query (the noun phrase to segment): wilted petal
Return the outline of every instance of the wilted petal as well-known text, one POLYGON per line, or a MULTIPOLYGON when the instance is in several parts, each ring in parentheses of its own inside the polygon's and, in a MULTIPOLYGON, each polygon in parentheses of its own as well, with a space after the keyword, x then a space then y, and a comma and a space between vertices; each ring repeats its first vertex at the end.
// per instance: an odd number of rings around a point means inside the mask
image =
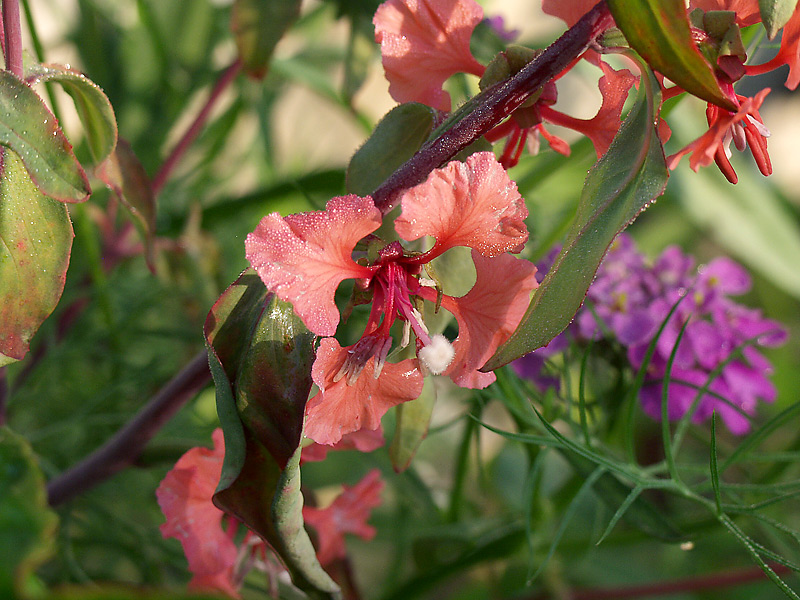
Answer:
POLYGON ((395 220, 395 227, 399 235, 409 241, 432 235, 437 241, 430 253, 431 258, 454 246, 470 247, 488 257, 497 256, 507 252, 520 252, 529 237, 524 220, 529 213, 514 183, 491 152, 482 152, 471 155, 466 162, 452 161, 443 168, 434 170, 426 181, 404 192, 402 196, 402 214, 395 220))
POLYGON ((334 445, 345 435, 361 429, 378 429, 381 418, 391 406, 417 398, 422 391, 423 377, 418 368, 416 360, 404 360, 395 364, 386 363, 377 379, 373 377, 375 360, 372 356, 356 381, 349 385, 346 377, 334 382, 334 378, 340 370, 348 354, 348 348, 342 348, 334 338, 322 339, 312 370, 312 378, 320 390, 307 404, 307 419, 305 427, 305 435, 320 444, 334 445))
POLYGON ((482 373, 477 370, 490 358, 501 344, 509 338, 521 320, 529 304, 530 292, 538 286, 535 277, 536 267, 529 261, 504 254, 494 258, 486 258, 473 249, 472 256, 475 263, 477 277, 475 284, 468 294, 459 298, 444 297, 442 305, 456 317, 459 327, 458 336, 454 343, 456 354, 446 373, 458 386, 472 388, 484 388, 496 379, 494 373, 482 373))
POLYGON ((381 504, 380 494, 384 486, 378 469, 373 469, 359 483, 351 487, 344 484, 342 493, 327 508, 321 509, 308 506, 303 507, 303 516, 306 522, 316 530, 318 538, 317 558, 323 566, 336 559, 346 557, 344 534, 348 533, 356 535, 366 540, 372 539, 376 532, 375 528, 367 524, 372 509, 381 504))
POLYGON ((222 528, 223 512, 212 503, 212 497, 220 478, 224 454, 224 442, 221 428, 213 432, 214 449, 199 447, 193 448, 184 454, 167 474, 155 492, 159 505, 167 520, 160 528, 164 538, 175 537, 182 545, 193 577, 189 585, 196 589, 220 591, 232 597, 240 597, 233 582, 235 565, 238 551, 233 541, 222 528))
POLYGON ((255 230, 245 240, 246 256, 269 290, 275 291, 281 299, 292 303, 295 311, 312 332, 325 336, 334 334, 339 321, 339 313, 334 302, 334 294, 340 282, 345 279, 370 277, 372 271, 357 264, 350 257, 357 242, 380 226, 381 214, 371 199, 351 195, 331 199, 323 211, 293 214, 283 218, 276 212, 264 217, 255 230))
POLYGON ((470 40, 473 30, 483 17, 483 9, 473 0, 388 0, 379 7, 373 20, 376 41, 381 44, 382 60, 391 96, 399 102, 419 102, 443 111, 449 111, 451 107, 450 95, 442 90, 442 86, 449 77, 458 72, 470 73, 480 76, 485 68, 475 60, 470 51, 470 40))

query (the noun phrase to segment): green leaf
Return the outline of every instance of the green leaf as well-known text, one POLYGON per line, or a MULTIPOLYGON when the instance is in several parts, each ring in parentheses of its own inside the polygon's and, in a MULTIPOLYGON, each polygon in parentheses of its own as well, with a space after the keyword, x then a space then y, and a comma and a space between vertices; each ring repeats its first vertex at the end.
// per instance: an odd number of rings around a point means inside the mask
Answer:
POLYGON ((236 0, 232 6, 231 27, 244 69, 253 77, 262 78, 266 75, 270 59, 277 43, 299 15, 301 2, 297 0, 236 0))
POLYGON ((607 249, 617 235, 664 190, 668 176, 663 150, 654 124, 659 121, 656 108, 661 103, 652 72, 643 78, 638 98, 606 153, 590 171, 584 186, 573 225, 553 266, 536 291, 529 307, 517 329, 481 370, 493 370, 537 348, 544 346, 567 326, 580 306, 607 249), (649 87, 653 96, 648 98, 645 90, 649 87))
POLYGON ((118 199, 134 218, 145 239, 147 261, 152 271, 154 262, 153 249, 153 243, 156 225, 156 200, 150 181, 144 168, 127 141, 120 139, 110 155, 96 168, 96 176, 110 188, 118 199))
POLYGON ((650 66, 693 95, 731 111, 736 111, 736 106, 721 90, 712 66, 697 49, 693 40, 684 0, 642 0, 632 3, 625 0, 608 0, 608 4, 618 27, 622 30, 631 47, 644 57, 650 66))
POLYGON ((0 597, 13 598, 23 594, 26 580, 33 570, 53 553, 54 538, 58 520, 56 514, 48 508, 45 481, 28 441, 3 426, 0 430, 0 597))
POLYGON ((312 384, 310 374, 314 353, 313 336, 293 313, 291 307, 269 292, 252 269, 248 269, 222 295, 212 308, 206 321, 205 333, 209 349, 209 362, 216 386, 218 414, 224 431, 226 451, 221 479, 214 497, 215 505, 235 516, 264 538, 282 558, 295 584, 313 598, 330 599, 339 597, 338 587, 324 571, 317 560, 314 548, 303 526, 299 460, 305 404, 312 384))
POLYGON ((360 195, 368 195, 378 187, 401 165, 417 152, 428 137, 434 126, 435 112, 430 107, 417 103, 408 103, 397 106, 383 117, 368 140, 354 154, 347 169, 346 186, 348 192, 360 195))
POLYGON ((391 462, 395 471, 402 472, 408 467, 422 442, 427 436, 434 405, 436 400, 436 390, 433 378, 427 377, 422 392, 418 398, 397 406, 396 411, 396 427, 389 451, 391 462))
POLYGON ((0 366, 22 359, 28 351, 30 340, 46 318, 51 314, 61 297, 70 256, 73 234, 71 222, 65 205, 42 194, 32 182, 19 157, 7 148, 1 148, 0 153, 0 257, 0 366))
POLYGON ((759 8, 762 22, 767 31, 768 38, 773 39, 782 27, 784 27, 794 12, 798 4, 798 0, 759 0, 759 8))
POLYGON ((74 155, 70 144, 50 111, 31 87, 8 71, 0 71, 0 144, 14 150, 20 157, 34 183, 46 195, 63 202, 78 202, 87 199, 91 190, 86 174, 74 155))
POLYGON ((83 126, 94 162, 98 164, 107 158, 115 148, 117 141, 117 124, 113 109, 103 90, 81 73, 59 65, 35 64, 25 72, 26 82, 31 85, 49 81, 59 83, 72 98, 83 126))

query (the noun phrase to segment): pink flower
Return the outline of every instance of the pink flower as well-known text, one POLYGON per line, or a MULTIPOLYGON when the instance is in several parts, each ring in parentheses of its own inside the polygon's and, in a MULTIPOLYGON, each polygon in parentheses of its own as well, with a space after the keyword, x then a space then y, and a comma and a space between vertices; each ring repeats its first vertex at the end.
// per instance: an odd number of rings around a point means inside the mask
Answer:
POLYGON ((711 11, 735 11, 737 24, 741 27, 752 25, 761 22, 761 18, 758 0, 690 0, 689 7, 689 11, 699 8, 706 12, 711 11))
POLYGON ((321 509, 308 506, 304 507, 303 514, 306 523, 316 529, 318 540, 317 558, 323 566, 330 564, 334 559, 346 557, 344 534, 348 533, 356 535, 368 541, 372 539, 376 532, 375 528, 366 524, 372 509, 382 504, 380 495, 384 485, 380 478, 380 471, 376 469, 371 471, 355 486, 343 486, 343 491, 328 507, 321 509))
POLYGON ((780 48, 776 56, 766 63, 759 65, 745 65, 747 75, 756 75, 768 72, 784 65, 789 65, 789 72, 785 85, 790 90, 796 89, 800 83, 800 4, 793 14, 783 29, 780 48))
POLYGON ((483 9, 473 0, 389 0, 380 5, 374 16, 375 38, 381 45, 382 60, 391 95, 398 102, 419 102, 443 111, 449 111, 451 107, 450 95, 442 89, 444 82, 455 73, 464 72, 480 76, 485 68, 475 60, 470 51, 470 40, 473 30, 483 17, 483 9))
POLYGON ((167 520, 160 528, 164 538, 174 537, 180 541, 193 575, 188 587, 200 590, 215 590, 235 598, 239 597, 237 586, 234 582, 234 569, 239 552, 232 538, 222 528, 223 512, 213 505, 212 498, 221 474, 224 451, 224 442, 221 428, 213 432, 214 449, 199 447, 193 448, 184 454, 167 474, 156 491, 158 502, 167 520))
POLYGON ((542 0, 542 11, 549 15, 557 17, 564 21, 568 27, 572 27, 579 19, 595 6, 596 0, 542 0))
POLYGON ((521 251, 528 237, 524 220, 528 212, 517 188, 490 152, 471 155, 465 163, 455 161, 432 172, 426 181, 401 194, 402 211, 394 226, 400 237, 411 242, 430 235, 435 241, 427 253, 410 253, 398 240, 387 244, 370 235, 356 262, 352 257, 358 241, 377 229, 382 220, 370 197, 346 196, 330 200, 325 211, 288 216, 267 215, 245 242, 247 257, 268 288, 290 303, 312 332, 325 337, 334 334, 340 317, 333 296, 340 281, 354 278, 358 289, 373 299, 364 334, 356 343, 343 349, 335 339, 323 339, 311 372, 320 392, 308 402, 305 434, 318 443, 332 445, 347 434, 363 428, 376 429, 388 408, 417 397, 421 392, 424 373, 447 374, 460 386, 485 387, 495 376, 477 371, 518 324, 536 285, 532 263, 511 257, 505 253, 521 251), (468 294, 457 299, 443 294, 435 281, 424 275, 427 263, 456 245, 471 248, 477 274, 476 284, 468 294), (455 315, 459 325, 459 336, 453 345, 440 334, 431 335, 422 318, 422 301, 440 304, 455 315), (391 328, 398 321, 403 324, 403 346, 414 332, 416 356, 393 364, 385 362, 393 343, 391 328))
POLYGON ((371 452, 384 445, 385 441, 380 427, 374 430, 364 429, 356 431, 346 435, 334 446, 330 446, 314 443, 303 448, 301 456, 301 464, 308 462, 318 462, 324 460, 330 450, 349 450, 353 449, 366 453, 371 452))
POLYGON ((772 168, 767 149, 766 137, 770 135, 759 114, 758 110, 770 89, 763 89, 753 98, 736 95, 739 110, 735 113, 727 111, 715 105, 709 104, 706 111, 709 128, 707 132, 678 152, 667 159, 668 167, 673 170, 684 155, 691 154, 690 165, 696 172, 700 166, 707 166, 714 160, 728 180, 732 183, 739 181, 729 161, 731 140, 736 145, 737 149, 742 150, 749 145, 759 169, 765 176, 771 174, 772 168))

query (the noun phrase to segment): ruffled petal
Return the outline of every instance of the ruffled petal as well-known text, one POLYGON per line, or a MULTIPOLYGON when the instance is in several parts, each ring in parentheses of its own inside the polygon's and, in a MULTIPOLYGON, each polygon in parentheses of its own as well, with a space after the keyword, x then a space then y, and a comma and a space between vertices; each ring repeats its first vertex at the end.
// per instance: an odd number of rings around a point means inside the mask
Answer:
POLYGON ((356 381, 349 385, 346 377, 334 382, 333 380, 343 365, 350 347, 342 348, 334 338, 325 338, 320 344, 312 370, 312 377, 320 391, 308 401, 305 435, 320 444, 334 445, 345 435, 361 429, 378 429, 382 416, 393 406, 417 398, 422 390, 423 378, 415 359, 404 360, 395 364, 385 363, 378 379, 373 377, 375 360, 372 356, 356 381))
POLYGON ((404 192, 401 199, 402 212, 395 222, 396 231, 404 239, 413 240, 432 235, 437 241, 429 254, 431 258, 454 246, 470 247, 487 257, 497 256, 507 252, 520 252, 529 237, 524 220, 528 215, 527 208, 514 183, 491 152, 482 152, 471 155, 466 162, 452 161, 443 168, 434 170, 426 181, 404 192))
POLYGON ((375 38, 381 45, 382 60, 391 96, 399 102, 419 102, 443 111, 449 111, 451 107, 450 95, 442 90, 443 82, 455 73, 464 72, 480 76, 485 68, 475 60, 470 51, 470 40, 473 30, 483 17, 483 9, 473 0, 388 0, 379 7, 374 16, 375 38))
POLYGON ((371 540, 376 533, 376 529, 367 523, 372 509, 382 504, 380 496, 384 486, 378 469, 373 469, 361 481, 354 486, 343 485, 343 491, 328 508, 320 509, 308 506, 303 508, 303 519, 316 530, 318 538, 317 558, 323 566, 338 558, 346 557, 344 534, 348 533, 356 535, 366 540, 371 540))
POLYGON ((263 218, 254 232, 248 235, 245 241, 246 256, 268 288, 284 300, 292 303, 295 311, 311 331, 320 336, 334 335, 339 321, 339 313, 334 302, 334 293, 343 279, 369 277, 372 273, 369 269, 354 262, 350 256, 357 242, 380 226, 381 214, 371 199, 351 195, 332 198, 327 204, 325 211, 302 213, 282 217, 276 212, 263 218))
POLYGON ((233 582, 235 565, 238 551, 233 541, 222 528, 223 512, 212 503, 212 498, 221 474, 224 454, 224 442, 221 428, 213 432, 214 449, 199 447, 193 448, 186 452, 164 478, 155 492, 159 505, 167 520, 160 528, 163 536, 176 538, 182 545, 193 577, 189 585, 194 589, 219 591, 238 599, 238 592, 233 582))
POLYGON ((475 284, 468 294, 459 298, 444 297, 442 305, 456 317, 459 327, 458 336, 454 343, 456 354, 446 373, 458 386, 472 388, 484 388, 496 379, 494 373, 482 373, 477 370, 491 357, 499 346, 509 338, 521 320, 528 306, 531 291, 538 287, 535 276, 536 267, 529 261, 504 254, 495 258, 487 258, 473 250, 472 255, 475 264, 477 276, 475 284))

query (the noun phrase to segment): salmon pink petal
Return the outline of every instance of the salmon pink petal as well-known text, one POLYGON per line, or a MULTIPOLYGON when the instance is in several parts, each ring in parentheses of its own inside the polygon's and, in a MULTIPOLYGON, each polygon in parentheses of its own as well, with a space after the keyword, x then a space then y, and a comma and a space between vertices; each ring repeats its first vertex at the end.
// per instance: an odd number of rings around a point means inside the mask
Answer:
POLYGON ((470 51, 470 40, 473 30, 483 17, 483 9, 473 0, 389 0, 380 5, 374 16, 375 38, 381 45, 382 60, 391 96, 398 102, 419 102, 443 111, 449 111, 451 107, 450 95, 441 89, 445 81, 455 73, 464 72, 480 76, 485 68, 475 60, 470 51))
POLYGON ((505 254, 495 258, 487 258, 473 250, 472 255, 475 264, 477 277, 475 285, 465 296, 458 298, 444 297, 442 305, 456 317, 459 327, 458 336, 454 343, 456 353, 452 363, 445 374, 461 387, 484 388, 495 380, 494 373, 482 373, 477 370, 491 357, 499 346, 508 339, 520 322, 529 304, 530 292, 538 286, 535 278, 536 268, 531 262, 505 254))
POLYGON ((380 226, 381 214, 371 199, 350 195, 332 198, 324 211, 294 214, 282 218, 277 212, 264 217, 254 232, 248 235, 245 241, 246 256, 269 290, 276 292, 281 299, 292 303, 296 312, 311 331, 320 336, 333 335, 339 322, 339 313, 334 302, 334 294, 340 282, 345 279, 370 277, 370 269, 353 262, 351 255, 357 242, 380 226))
POLYGON ((349 385, 347 376, 334 382, 348 355, 349 348, 342 348, 334 338, 324 338, 320 344, 312 370, 312 377, 320 391, 308 401, 305 435, 320 444, 333 445, 340 441, 344 435, 363 429, 378 429, 382 417, 392 406, 417 398, 422 390, 423 378, 415 359, 404 360, 396 364, 385 363, 378 379, 373 376, 376 357, 371 357, 356 380, 349 385))
POLYGON ((189 585, 195 589, 216 590, 233 597, 240 597, 233 582, 235 565, 238 552, 233 540, 226 534, 222 527, 223 512, 212 503, 212 498, 221 474, 224 454, 224 442, 221 428, 213 432, 214 449, 192 448, 182 456, 164 478, 156 491, 158 502, 167 520, 160 528, 164 538, 174 537, 182 544, 193 578, 189 585))
POLYGON ((542 11, 547 14, 562 19, 570 28, 585 14, 595 6, 596 0, 542 0, 542 11))
POLYGON ((690 0, 689 7, 689 11, 699 8, 706 12, 711 11, 734 11, 736 14, 736 22, 742 27, 752 25, 756 23, 761 22, 761 18, 758 0, 690 0))
POLYGON ((318 538, 317 558, 323 566, 338 558, 346 557, 344 534, 350 533, 370 541, 376 533, 375 528, 367 524, 372 509, 382 504, 380 495, 384 486, 378 469, 373 469, 356 486, 343 486, 343 491, 328 508, 320 509, 308 506, 303 507, 303 515, 306 522, 316 530, 318 538))
POLYGON ((800 82, 800 6, 799 4, 792 16, 783 29, 780 49, 778 55, 780 61, 789 66, 789 73, 785 84, 788 89, 795 90, 800 82))
POLYGON ((468 157, 466 163, 453 161, 431 173, 426 181, 404 192, 401 199, 402 212, 395 222, 396 232, 406 240, 413 240, 432 235, 437 241, 428 255, 433 258, 453 246, 470 247, 488 257, 497 256, 507 252, 520 252, 529 237, 524 220, 529 214, 515 184, 491 152, 480 152, 468 157))
POLYGON ((301 455, 301 462, 316 462, 324 460, 329 450, 349 450, 354 449, 366 453, 372 452, 385 444, 382 430, 379 426, 377 430, 362 429, 343 436, 341 440, 333 446, 324 445, 315 443, 309 445, 303 448, 301 455))

